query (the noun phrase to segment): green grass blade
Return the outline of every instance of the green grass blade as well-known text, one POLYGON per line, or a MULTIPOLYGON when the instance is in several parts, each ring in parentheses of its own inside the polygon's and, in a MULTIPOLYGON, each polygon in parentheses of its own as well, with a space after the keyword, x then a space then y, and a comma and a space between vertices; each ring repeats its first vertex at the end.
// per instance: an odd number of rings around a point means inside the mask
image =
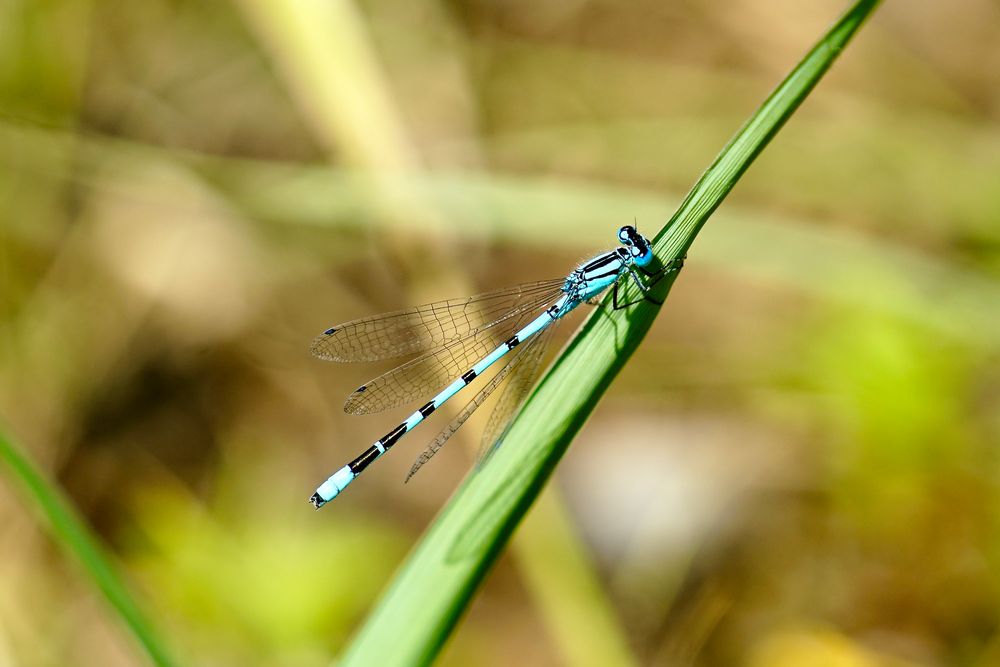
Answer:
MULTIPOLYGON (((540 382, 508 432, 504 444, 486 464, 469 476, 415 549, 345 655, 344 665, 397 664, 426 664, 436 656, 496 556, 538 494, 559 459, 613 379, 649 329, 659 309, 643 303, 624 316, 601 307, 587 321, 540 382)), ((691 191, 669 223, 654 239, 657 256, 663 260, 683 255, 707 219, 752 162, 817 83, 879 1, 859 0, 821 39, 727 145, 691 191)), ((658 289, 665 296, 673 280, 668 278, 658 289)))
MULTIPOLYGON (((644 303, 623 315, 602 307, 588 319, 536 388, 508 432, 503 447, 465 481, 416 548, 345 654, 344 665, 427 664, 436 656, 492 562, 539 493, 549 475, 605 391, 650 327, 659 309, 644 303)), ((654 239, 657 256, 663 260, 684 255, 702 226, 764 147, 803 101, 879 1, 859 0, 821 39, 727 145, 691 191, 669 223, 654 239)), ((658 286, 659 296, 665 296, 673 281, 671 277, 658 286)))
POLYGON ((146 652, 152 664, 162 667, 170 667, 176 664, 107 557, 89 529, 58 490, 42 475, 4 434, 0 432, 0 460, 6 467, 11 478, 19 483, 31 504, 38 509, 48 522, 52 535, 68 554, 77 559, 146 652))
POLYGON ((549 486, 534 502, 531 513, 521 524, 511 543, 510 554, 554 651, 556 662, 577 667, 633 667, 641 663, 632 652, 622 621, 618 616, 583 543, 564 500, 556 487, 549 486))
POLYGON ((757 156, 766 146, 829 68, 868 15, 876 8, 881 0, 858 0, 854 5, 813 48, 723 149, 687 196, 674 216, 656 237, 657 256, 664 260, 682 255, 691 244, 700 229, 757 156))

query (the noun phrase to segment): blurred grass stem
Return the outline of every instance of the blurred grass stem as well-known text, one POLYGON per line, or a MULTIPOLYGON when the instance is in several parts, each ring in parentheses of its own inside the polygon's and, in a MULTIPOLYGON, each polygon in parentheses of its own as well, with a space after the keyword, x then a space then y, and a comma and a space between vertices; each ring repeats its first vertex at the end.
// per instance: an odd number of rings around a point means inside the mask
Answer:
POLYGON ((0 459, 7 469, 8 476, 19 484, 31 506, 38 509, 44 518, 53 537, 68 555, 76 559, 146 652, 152 664, 162 667, 178 665, 121 578, 89 529, 56 487, 38 471, 7 436, 0 431, 0 459))

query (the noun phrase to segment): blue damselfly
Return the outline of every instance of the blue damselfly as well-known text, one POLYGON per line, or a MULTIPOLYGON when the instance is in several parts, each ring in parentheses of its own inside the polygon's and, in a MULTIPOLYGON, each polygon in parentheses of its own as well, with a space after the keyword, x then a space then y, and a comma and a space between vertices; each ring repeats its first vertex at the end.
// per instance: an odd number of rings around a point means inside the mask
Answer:
POLYGON ((622 246, 584 261, 565 278, 526 284, 465 298, 441 301, 414 308, 351 321, 328 329, 313 342, 312 353, 322 359, 343 362, 372 361, 414 355, 418 356, 358 388, 347 399, 344 411, 354 414, 374 413, 393 408, 440 389, 436 396, 319 486, 309 501, 318 509, 342 492, 359 474, 423 420, 503 357, 507 362, 418 457, 406 479, 428 461, 503 381, 508 380, 482 437, 485 451, 492 447, 538 377, 546 343, 555 323, 582 303, 596 303, 596 298, 609 287, 613 287, 612 305, 617 311, 645 300, 660 304, 648 294, 651 287, 669 273, 679 271, 684 259, 672 260, 654 271, 649 268, 654 258, 650 244, 633 226, 623 226, 617 234, 622 246), (639 289, 641 297, 629 303, 619 302, 620 279, 628 276, 639 289))

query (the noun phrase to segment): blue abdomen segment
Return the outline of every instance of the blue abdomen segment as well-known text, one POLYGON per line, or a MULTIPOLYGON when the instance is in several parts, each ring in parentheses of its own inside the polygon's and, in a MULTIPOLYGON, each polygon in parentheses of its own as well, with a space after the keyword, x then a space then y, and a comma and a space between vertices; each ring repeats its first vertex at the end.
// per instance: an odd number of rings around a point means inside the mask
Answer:
POLYGON ((318 488, 310 500, 317 509, 334 498, 347 487, 356 476, 350 465, 345 465, 331 476, 322 484, 318 488))
MULTIPOLYGON (((468 383, 463 378, 459 378, 452 383, 433 398, 432 402, 434 409, 437 409, 464 387, 468 383)), ((419 411, 410 417, 413 418, 419 417, 414 425, 422 421, 425 415, 421 415, 419 411)))

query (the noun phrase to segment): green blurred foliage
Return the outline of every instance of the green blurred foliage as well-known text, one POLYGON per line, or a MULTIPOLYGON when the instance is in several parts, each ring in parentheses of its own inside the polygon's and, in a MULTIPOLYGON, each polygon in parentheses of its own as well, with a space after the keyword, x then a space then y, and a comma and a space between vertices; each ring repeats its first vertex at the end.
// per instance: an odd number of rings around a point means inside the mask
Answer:
MULTIPOLYGON (((578 259, 613 242, 612 230, 636 217, 641 228, 658 226, 719 148, 841 7, 841 2, 418 3, 372 0, 302 23, 266 11, 309 4, 5 0, 0 9, 0 421, 63 486, 107 545, 187 664, 319 665, 336 656, 400 560, 468 466, 457 444, 404 488, 400 483, 420 442, 409 442, 324 513, 311 513, 304 501, 316 483, 395 422, 396 414, 351 419, 340 412, 341 397, 384 367, 331 367, 307 357, 310 338, 338 320, 562 273, 578 259)), ((998 11, 986 1, 949 5, 917 0, 886 4, 747 176, 697 243, 659 323, 570 452, 558 478, 580 541, 566 540, 596 572, 637 663, 663 665, 990 665, 1000 663, 1000 487, 1000 358, 998 11)), ((0 664, 143 664, 111 612, 50 545, 23 501, 0 484, 0 664)), ((587 652, 565 650, 566 618, 580 617, 579 641, 612 628, 588 624, 579 597, 545 588, 560 560, 524 550, 527 566, 504 558, 444 654, 443 665, 560 664, 587 652)))

